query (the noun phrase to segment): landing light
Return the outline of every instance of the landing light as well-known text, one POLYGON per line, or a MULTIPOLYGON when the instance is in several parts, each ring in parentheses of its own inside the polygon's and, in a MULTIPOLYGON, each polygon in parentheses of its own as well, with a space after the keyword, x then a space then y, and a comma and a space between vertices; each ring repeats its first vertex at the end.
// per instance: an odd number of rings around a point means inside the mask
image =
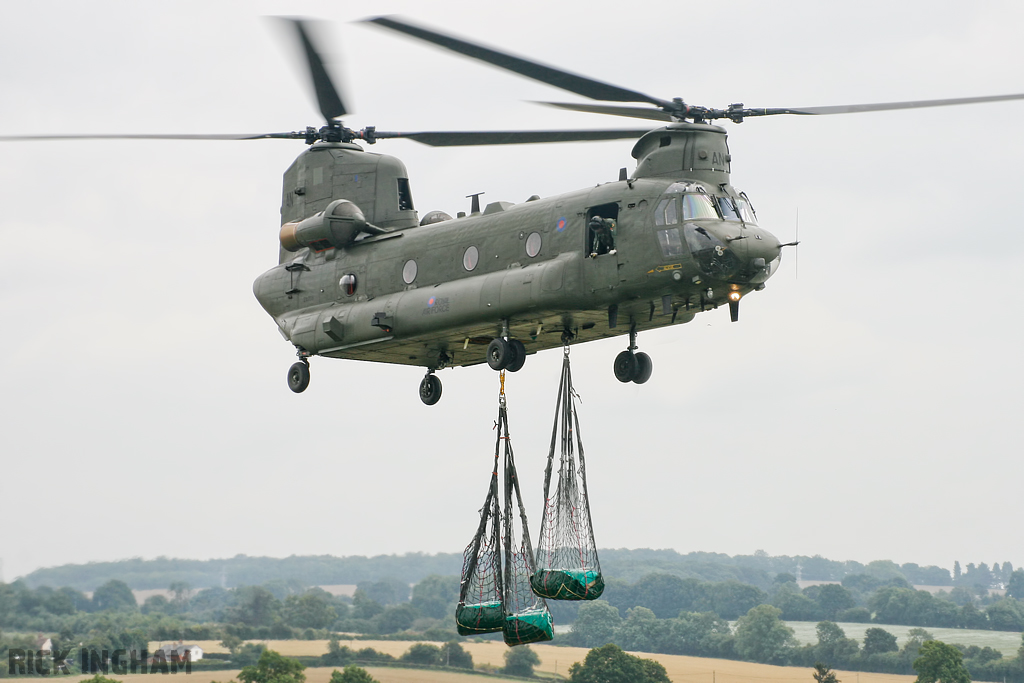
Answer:
POLYGON ((729 300, 734 302, 738 302, 741 298, 741 294, 736 291, 732 291, 728 296, 729 300))

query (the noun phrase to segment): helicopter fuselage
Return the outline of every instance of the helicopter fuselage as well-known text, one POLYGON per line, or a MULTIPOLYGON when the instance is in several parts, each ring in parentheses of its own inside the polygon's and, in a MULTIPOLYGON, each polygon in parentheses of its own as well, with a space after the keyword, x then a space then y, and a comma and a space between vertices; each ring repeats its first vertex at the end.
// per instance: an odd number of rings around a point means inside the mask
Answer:
MULTIPOLYGON (((486 345, 499 335, 520 340, 528 353, 562 345, 566 332, 574 343, 687 322, 699 312, 730 303, 737 310, 739 299, 762 285, 779 265, 779 240, 758 226, 748 200, 729 186, 722 128, 678 123, 674 128, 686 135, 654 135, 655 147, 645 153, 646 141, 637 142, 638 168, 633 178, 515 205, 497 201, 470 215, 423 225, 396 226, 412 205, 406 178, 392 189, 378 169, 372 199, 379 204, 372 215, 390 219, 391 225, 346 243, 318 241, 282 252, 281 263, 256 280, 253 292, 301 354, 424 366, 430 370, 483 363, 486 345), (702 170, 662 163, 672 141, 701 143, 693 128, 707 129, 721 141, 721 149, 689 150, 694 159, 705 158, 710 168, 702 170), (614 244, 595 246, 593 217, 615 220, 614 244), (397 204, 389 214, 379 203, 393 195, 397 204)), ((334 200, 316 220, 331 220, 339 191, 322 199, 334 200)), ((351 145, 338 145, 350 155, 368 154, 351 145)), ((676 145, 677 156, 688 145, 676 145)))

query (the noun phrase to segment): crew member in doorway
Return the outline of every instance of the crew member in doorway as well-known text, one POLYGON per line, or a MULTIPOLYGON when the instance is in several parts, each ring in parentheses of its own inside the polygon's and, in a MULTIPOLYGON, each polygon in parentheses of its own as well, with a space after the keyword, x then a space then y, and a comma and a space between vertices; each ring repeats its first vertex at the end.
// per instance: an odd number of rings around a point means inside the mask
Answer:
POLYGON ((615 235, 616 223, 614 219, 608 218, 603 218, 598 215, 594 215, 591 220, 588 227, 592 236, 592 249, 590 257, 594 258, 599 255, 610 254, 616 254, 615 239, 615 235))

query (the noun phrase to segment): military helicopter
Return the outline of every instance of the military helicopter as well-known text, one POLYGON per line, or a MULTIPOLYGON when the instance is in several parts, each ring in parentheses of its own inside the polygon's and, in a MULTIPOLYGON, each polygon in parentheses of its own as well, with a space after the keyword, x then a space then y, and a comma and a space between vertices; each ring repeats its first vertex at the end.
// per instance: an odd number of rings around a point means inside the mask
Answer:
POLYGON ((556 69, 385 16, 369 22, 601 102, 645 103, 652 106, 547 103, 566 109, 663 121, 668 125, 653 130, 479 131, 406 133, 349 129, 338 120, 349 113, 302 21, 293 20, 308 63, 325 126, 295 132, 229 136, 105 136, 122 137, 304 140, 309 146, 284 173, 279 264, 256 279, 253 292, 300 357, 288 370, 288 386, 297 393, 308 387, 311 355, 423 366, 427 370, 418 390, 423 403, 434 405, 442 394, 437 369, 485 363, 495 370, 519 371, 528 355, 547 348, 628 334, 628 346, 614 358, 613 371, 619 381, 643 383, 652 375, 652 360, 637 348, 638 332, 692 320, 696 313, 728 305, 732 321, 738 320, 740 299, 760 289, 779 266, 783 243, 758 225, 751 201, 730 184, 731 160, 725 129, 710 122, 779 114, 812 115, 938 106, 1023 98, 1018 95, 795 109, 753 109, 737 104, 718 110, 657 98, 556 69), (419 219, 405 166, 395 157, 367 152, 358 143, 401 137, 436 146, 479 145, 621 139, 635 139, 636 171, 599 186, 517 205, 493 201, 482 208, 476 195, 468 216, 429 212, 419 219))

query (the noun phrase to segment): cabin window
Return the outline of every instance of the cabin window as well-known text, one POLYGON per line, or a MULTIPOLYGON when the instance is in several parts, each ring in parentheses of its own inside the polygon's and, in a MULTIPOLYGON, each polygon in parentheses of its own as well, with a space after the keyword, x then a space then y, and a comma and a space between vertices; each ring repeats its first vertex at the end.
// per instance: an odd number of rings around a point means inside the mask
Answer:
POLYGON ((657 236, 662 253, 664 257, 675 257, 683 255, 683 247, 681 238, 678 227, 662 230, 657 231, 657 236))
POLYGON ((479 252, 476 246, 470 246, 465 250, 463 260, 463 266, 466 271, 473 271, 477 266, 479 262, 479 252))
POLYGON ((416 278, 418 270, 417 264, 415 260, 409 259, 404 265, 402 273, 403 281, 407 284, 412 284, 416 278))
POLYGON ((712 200, 709 196, 701 194, 687 194, 682 196, 683 210, 683 220, 719 219, 719 215, 712 200))
POLYGON ((735 222, 740 222, 742 218, 738 208, 730 197, 718 197, 717 200, 718 206, 724 220, 735 222))
POLYGON ((345 274, 340 280, 340 285, 342 292, 348 296, 352 296, 356 290, 356 276, 353 274, 345 274))
POLYGON ((529 257, 536 257, 540 252, 542 244, 542 237, 540 233, 536 232, 532 232, 528 237, 526 241, 526 252, 529 257))
POLYGON ((656 225, 670 225, 678 223, 677 216, 677 197, 668 197, 661 200, 656 209, 655 216, 655 221, 656 225))
POLYGON ((409 180, 405 178, 397 178, 398 192, 398 206, 399 210, 414 210, 414 206, 409 183, 409 180))

